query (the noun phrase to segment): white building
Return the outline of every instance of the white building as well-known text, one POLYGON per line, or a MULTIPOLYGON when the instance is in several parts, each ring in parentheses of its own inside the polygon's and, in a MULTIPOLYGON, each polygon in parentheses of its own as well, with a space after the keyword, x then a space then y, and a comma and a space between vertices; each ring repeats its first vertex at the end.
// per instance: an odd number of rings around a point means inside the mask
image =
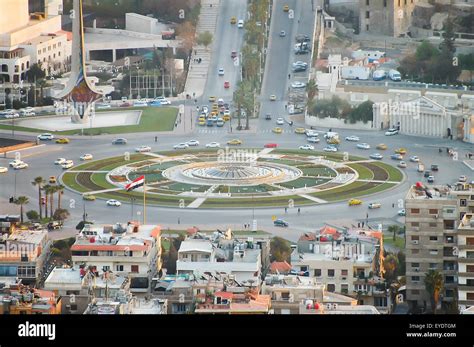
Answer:
POLYGON ((474 214, 468 214, 465 214, 457 230, 458 256, 458 303, 464 307, 473 307, 474 299, 474 219, 474 214))

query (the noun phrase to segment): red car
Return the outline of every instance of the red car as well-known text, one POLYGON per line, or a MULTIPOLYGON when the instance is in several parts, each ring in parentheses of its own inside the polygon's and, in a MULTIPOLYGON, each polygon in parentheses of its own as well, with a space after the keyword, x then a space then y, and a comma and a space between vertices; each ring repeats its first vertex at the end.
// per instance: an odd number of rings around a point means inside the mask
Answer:
POLYGON ((278 145, 275 143, 268 143, 263 146, 266 148, 276 148, 278 145))
POLYGON ((230 87, 230 82, 229 81, 225 81, 224 84, 224 88, 226 88, 226 89, 230 87))
POLYGON ((133 104, 126 102, 122 102, 124 103, 120 104, 120 107, 131 107, 132 105, 133 104))

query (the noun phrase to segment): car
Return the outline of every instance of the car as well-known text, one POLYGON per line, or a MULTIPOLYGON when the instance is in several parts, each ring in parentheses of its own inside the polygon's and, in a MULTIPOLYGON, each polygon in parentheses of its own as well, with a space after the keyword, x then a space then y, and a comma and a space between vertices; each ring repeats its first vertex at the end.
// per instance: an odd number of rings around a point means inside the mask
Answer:
POLYGON ((162 96, 161 97, 157 97, 153 100, 156 102, 158 102, 162 105, 170 105, 171 103, 171 101, 166 98, 162 96))
POLYGON ((60 165, 67 161, 67 159, 63 158, 57 158, 54 162, 55 165, 60 165))
POLYGON ((206 143, 206 148, 219 148, 220 146, 220 144, 216 142, 212 142, 207 144, 206 143))
POLYGON ((325 133, 324 136, 325 139, 336 138, 340 137, 338 136, 340 135, 336 132, 329 131, 325 133))
POLYGON ((146 100, 137 100, 133 102, 133 106, 136 107, 144 107, 148 106, 148 104, 146 100))
POLYGON ((44 133, 39 135, 36 137, 40 140, 52 140, 54 139, 54 135, 53 135, 49 133, 44 133))
POLYGON ((431 175, 431 171, 427 170, 424 172, 424 177, 426 178, 430 176, 431 175))
POLYGON ((371 148, 369 144, 365 143, 359 143, 361 144, 357 144, 357 148, 367 150, 371 148))
POLYGON ((8 172, 8 168, 6 167, 0 167, 0 173, 7 173, 8 172))
POLYGON ((427 182, 430 183, 434 183, 434 176, 430 175, 427 179, 427 182))
POLYGON ((67 138, 58 138, 55 142, 55 143, 60 144, 67 144, 71 141, 67 138))
POLYGON ((400 209, 397 214, 400 216, 406 216, 406 210, 404 209, 400 209))
POLYGON ((187 143, 180 143, 175 145, 172 147, 175 149, 187 149, 189 147, 187 143))
POLYGON ((283 11, 285 12, 289 12, 289 6, 285 4, 283 7, 283 11))
POLYGON ((295 128, 294 132, 297 134, 304 134, 306 133, 306 129, 301 127, 296 127, 298 128, 295 128))
POLYGON ((274 226, 283 227, 288 227, 289 225, 289 223, 281 219, 276 219, 274 222, 274 226))
POLYGON ((113 206, 117 207, 121 206, 121 202, 114 199, 109 199, 111 200, 107 200, 106 203, 109 206, 113 206))
POLYGON ((337 152, 338 150, 338 148, 334 146, 327 146, 323 148, 323 151, 328 152, 337 152))
POLYGON ((387 129, 389 130, 385 132, 386 137, 387 136, 390 136, 395 135, 399 133, 399 130, 394 128, 389 128, 391 129, 387 129))
POLYGON ((271 120, 272 116, 271 118, 271 114, 267 113, 265 116, 265 120, 271 120))
POLYGON ((399 148, 395 150, 395 153, 402 154, 400 155, 405 155, 407 152, 408 151, 404 148, 399 148))
POLYGON ((198 125, 201 126, 205 126, 206 122, 203 118, 201 121, 201 118, 198 122, 198 125))
POLYGON ((62 168, 64 169, 68 169, 73 167, 74 166, 74 162, 71 160, 65 160, 67 161, 62 164, 61 165, 62 168))
POLYGON ((112 142, 113 145, 122 145, 127 144, 127 139, 123 138, 116 138, 118 139, 114 139, 112 142))
POLYGON ((347 141, 351 141, 356 142, 360 140, 360 138, 356 136, 349 136, 344 139, 347 141))
POLYGON ((209 97, 208 101, 211 102, 215 102, 216 101, 216 97, 214 96, 209 96, 209 97))
POLYGON ((50 176, 48 182, 51 184, 56 184, 57 182, 57 180, 55 176, 50 176))
POLYGON ((222 119, 225 121, 230 121, 231 118, 230 113, 229 111, 225 111, 222 119))
POLYGON ((308 63, 303 61, 297 61, 293 63, 292 62, 292 67, 301 66, 307 67, 308 65, 308 63))
POLYGON ((242 141, 238 139, 234 139, 227 141, 227 144, 230 145, 241 145, 242 143, 242 141))
POLYGON ((215 126, 214 125, 214 122, 212 118, 215 117, 217 121, 217 117, 215 116, 211 117, 206 120, 206 126, 211 127, 215 126))
POLYGON ((273 134, 274 133, 281 134, 283 131, 284 130, 280 127, 276 127, 272 129, 273 134))
POLYGON ((336 145, 340 144, 340 141, 338 137, 331 137, 333 138, 329 138, 325 141, 329 144, 332 145, 336 145))
POLYGON ((278 145, 275 143, 268 143, 264 145, 264 148, 276 148, 278 145))
POLYGON ((96 197, 94 195, 90 194, 84 194, 83 196, 83 200, 88 201, 95 201, 96 199, 96 197))
POLYGON ((461 175, 458 180, 458 181, 463 183, 466 182, 467 182, 467 176, 463 175, 461 175))
POLYGON ((93 159, 93 155, 88 153, 86 154, 82 154, 84 155, 80 156, 80 160, 84 161, 87 160, 91 160, 93 159))
POLYGON ((301 81, 296 81, 291 83, 291 87, 296 89, 297 88, 304 88, 306 87, 306 83, 300 82, 301 81))
POLYGON ((190 140, 185 143, 189 146, 199 146, 199 141, 197 140, 190 140))
POLYGON ((28 168, 28 164, 24 162, 20 162, 22 163, 18 163, 18 164, 12 167, 16 170, 18 170, 28 168))
POLYGON ((15 167, 15 166, 20 164, 24 162, 23 161, 18 159, 16 159, 12 161, 9 164, 10 167, 15 167))
POLYGON ((237 22, 237 20, 235 16, 232 16, 230 20, 230 24, 236 24, 237 22))
POLYGON ((286 36, 286 32, 283 30, 281 30, 279 34, 280 37, 285 37, 286 36))
POLYGON ((143 145, 141 146, 140 146, 136 148, 135 149, 136 152, 141 152, 139 153, 145 152, 149 152, 151 151, 151 147, 143 145))
POLYGON ((236 58, 238 54, 237 51, 232 51, 231 54, 231 58, 234 59, 236 58))
POLYGON ((314 146, 307 144, 305 145, 303 145, 298 148, 301 150, 314 150, 314 146))
POLYGON ((390 157, 391 159, 396 160, 403 160, 403 156, 400 154, 392 154, 390 157))
POLYGON ((34 108, 30 107, 28 107, 26 108, 21 111, 21 115, 24 116, 35 116, 36 114, 34 110, 34 108))
POLYGON ((308 54, 310 51, 308 49, 300 48, 299 49, 295 49, 295 54, 297 55, 308 54))
POLYGON ((276 124, 279 125, 284 125, 284 119, 280 117, 278 118, 277 119, 276 124))
POLYGON ((134 106, 129 102, 123 102, 118 106, 121 107, 129 107, 134 106))
POLYGON ((272 96, 271 94, 269 98, 270 100, 271 101, 275 101, 276 99, 276 95, 272 94, 272 96))
POLYGON ((306 136, 309 137, 317 137, 319 136, 318 132, 317 132, 314 130, 310 129, 306 129, 305 132, 306 136))
POLYGON ((218 70, 218 74, 219 76, 223 76, 224 74, 224 68, 222 67, 221 66, 218 70))
POLYGON ((107 109, 111 108, 111 105, 107 103, 99 103, 97 104, 96 105, 96 109, 107 109))
POLYGON ((225 81, 224 84, 224 88, 226 89, 230 88, 230 82, 229 81, 225 81))
POLYGON ((420 160, 418 156, 412 156, 409 158, 410 162, 419 162, 420 160))
POLYGON ((348 201, 348 205, 351 206, 360 205, 362 204, 362 200, 358 199, 351 199, 348 201))
POLYGON ((312 41, 311 40, 310 36, 302 34, 300 34, 296 36, 295 39, 297 43, 308 42, 312 41))
POLYGON ((369 203, 368 208, 370 209, 374 209, 381 208, 382 204, 381 206, 381 203, 369 203))
POLYGON ((316 137, 307 137, 307 141, 311 143, 319 143, 320 141, 320 139, 316 137))
POLYGON ((406 168, 407 166, 406 162, 405 161, 401 161, 396 165, 401 168, 406 168))
POLYGON ((237 24, 238 29, 239 28, 243 28, 244 26, 244 20, 240 19, 237 24))
POLYGON ((218 118, 216 123, 217 127, 223 127, 225 123, 223 119, 222 118, 218 118))
POLYGON ((307 70, 307 66, 305 65, 298 65, 296 66, 292 66, 292 71, 296 73, 299 72, 303 72, 307 70))
POLYGON ((369 156, 372 159, 378 160, 382 160, 383 159, 383 155, 382 155, 379 153, 374 153, 369 156))
POLYGON ((376 149, 382 150, 386 150, 387 149, 387 145, 386 145, 382 143, 383 144, 378 144, 376 147, 376 149))
POLYGON ((439 171, 439 166, 436 164, 432 164, 431 166, 431 170, 434 171, 439 171))

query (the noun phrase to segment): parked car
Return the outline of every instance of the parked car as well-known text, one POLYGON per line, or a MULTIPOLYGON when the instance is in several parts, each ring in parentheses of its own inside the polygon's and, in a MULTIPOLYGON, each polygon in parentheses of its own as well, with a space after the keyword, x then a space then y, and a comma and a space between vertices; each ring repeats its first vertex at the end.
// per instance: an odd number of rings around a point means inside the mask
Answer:
POLYGON ((398 215, 401 216, 406 216, 406 210, 405 209, 401 209, 398 211, 398 215))

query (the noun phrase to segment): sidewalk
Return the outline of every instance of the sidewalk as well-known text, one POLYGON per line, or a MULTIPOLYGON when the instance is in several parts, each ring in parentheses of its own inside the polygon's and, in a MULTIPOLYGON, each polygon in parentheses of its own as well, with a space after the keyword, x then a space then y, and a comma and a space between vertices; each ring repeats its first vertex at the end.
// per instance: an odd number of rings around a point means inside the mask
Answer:
MULTIPOLYGON (((184 91, 182 94, 185 97, 187 93, 192 97, 197 98, 203 95, 207 80, 208 71, 211 59, 213 43, 207 49, 203 46, 196 44, 193 48, 193 53, 190 64, 184 91), (201 63, 194 62, 194 59, 198 59, 201 58, 201 63)), ((202 0, 201 5, 201 11, 199 21, 196 30, 196 38, 201 33, 208 31, 214 35, 217 25, 217 19, 219 11, 220 0, 202 0)))

